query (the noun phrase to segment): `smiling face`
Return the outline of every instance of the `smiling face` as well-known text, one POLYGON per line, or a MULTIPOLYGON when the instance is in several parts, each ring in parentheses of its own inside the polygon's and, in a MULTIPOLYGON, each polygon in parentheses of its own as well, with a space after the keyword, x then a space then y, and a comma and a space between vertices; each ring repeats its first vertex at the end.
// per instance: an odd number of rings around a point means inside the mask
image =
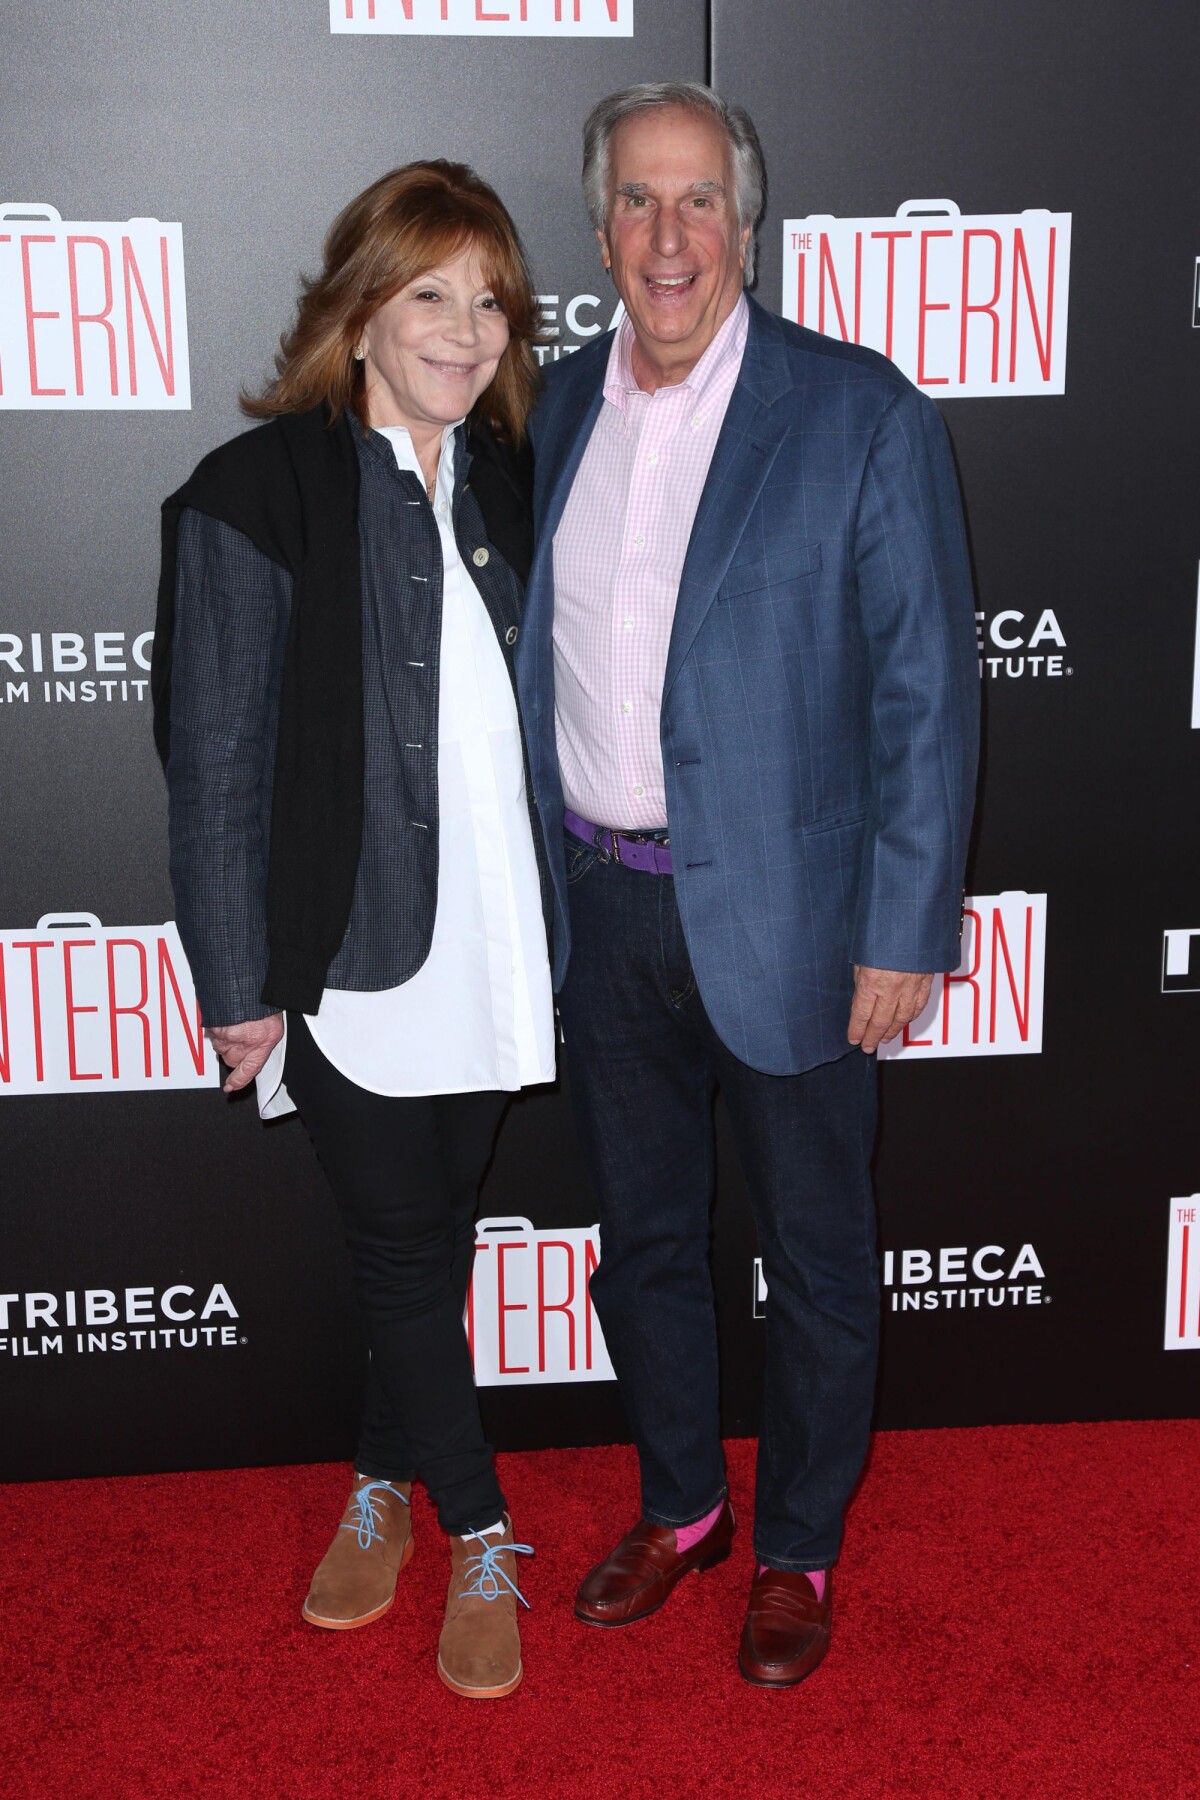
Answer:
POLYGON ((418 449, 440 435, 446 426, 465 417, 492 381, 510 338, 507 319, 484 277, 477 249, 469 248, 414 279, 375 311, 362 332, 367 420, 372 427, 407 426, 418 449))
POLYGON ((629 315, 636 337, 633 372, 646 391, 684 380, 733 309, 742 290, 745 252, 751 229, 738 224, 728 140, 717 121, 677 107, 635 113, 620 122, 610 139, 608 212, 605 230, 598 233, 604 260, 629 315))

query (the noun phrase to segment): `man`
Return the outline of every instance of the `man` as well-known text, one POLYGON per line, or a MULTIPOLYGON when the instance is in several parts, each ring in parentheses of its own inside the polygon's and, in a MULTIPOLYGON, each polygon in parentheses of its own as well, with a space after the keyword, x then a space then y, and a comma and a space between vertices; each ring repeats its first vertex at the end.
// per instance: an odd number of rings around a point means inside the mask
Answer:
POLYGON ((934 972, 956 967, 976 750, 978 689, 972 598, 958 493, 946 435, 934 407, 882 356, 781 322, 746 295, 763 192, 762 158, 750 119, 698 84, 652 84, 600 101, 585 125, 584 185, 603 258, 628 315, 615 333, 554 366, 536 421, 538 545, 518 656, 535 789, 549 842, 566 822, 556 863, 556 972, 573 1103, 599 1192, 602 1259, 591 1286, 640 1456, 642 1519, 581 1584, 576 1616, 597 1626, 629 1625, 662 1605, 681 1576, 727 1556, 734 1530, 722 1463, 709 1240, 712 1092, 722 1089, 749 1189, 769 1291, 751 1593, 738 1656, 743 1676, 762 1685, 790 1686, 815 1669, 827 1646, 842 1514, 865 1456, 876 1366, 878 1283, 869 1164, 875 1127, 876 1051, 925 1006, 934 972))

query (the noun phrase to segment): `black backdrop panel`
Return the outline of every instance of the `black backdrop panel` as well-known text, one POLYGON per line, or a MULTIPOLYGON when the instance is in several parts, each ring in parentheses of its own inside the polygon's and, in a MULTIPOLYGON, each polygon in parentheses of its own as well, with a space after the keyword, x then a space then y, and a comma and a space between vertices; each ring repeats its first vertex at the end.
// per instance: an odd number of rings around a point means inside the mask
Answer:
MULTIPOLYGON (((317 267, 323 232, 344 202, 387 168, 422 155, 468 159, 499 188, 523 230, 557 354, 608 326, 614 306, 579 197, 580 121, 595 97, 647 73, 704 76, 705 7, 697 0, 639 8, 636 36, 334 35, 324 0, 162 6, 118 0, 80 22, 47 2, 18 8, 6 31, 7 103, 0 121, 0 377, 7 528, 0 539, 0 723, 6 766, 1 928, 9 1035, 0 1045, 4 1217, 0 1309, 0 1475, 11 1478, 307 1459, 348 1454, 363 1365, 339 1235, 316 1162, 295 1119, 263 1129, 249 1099, 228 1106, 214 1091, 163 1089, 159 997, 164 991, 176 1078, 188 1076, 187 1043, 169 979, 159 979, 156 926, 171 918, 161 775, 153 754, 140 637, 153 625, 159 503, 208 449, 240 428, 238 387, 263 380, 304 271, 317 267), (112 1090, 106 976, 109 941, 138 933, 148 961, 149 1091, 112 1090), (80 324, 84 404, 77 405, 67 238, 102 240, 74 245, 77 313, 104 313, 104 257, 114 293, 108 323, 80 324), (141 237, 131 218, 178 226, 187 300, 171 262, 172 338, 167 338, 158 227, 141 237), (141 402, 167 397, 147 316, 180 396, 186 346, 192 405, 129 406, 129 319, 141 402), (43 1079, 38 1080, 29 969, 38 964, 43 1079), (74 1003, 102 1008, 67 1018, 63 958, 71 960, 74 1003), (122 237, 133 240, 127 308, 122 237), (33 319, 36 383, 29 372, 29 313, 33 319)), ((523 1101, 501 1145, 483 1211, 574 1232, 595 1223, 560 1094, 523 1101)), ((624 1430, 611 1381, 488 1389, 489 1424, 501 1443, 613 1439, 624 1430)), ((130 1014, 117 1023, 121 1080, 139 1079, 143 1026, 130 1014)), ((117 1004, 137 1005, 140 950, 116 947, 117 1004)), ((583 0, 584 23, 607 20, 609 0, 583 0)))
MULTIPOLYGON (((1188 1413, 1196 1406, 1196 1359, 1163 1349, 1172 1204, 1200 1185, 1196 1135, 1196 985, 1162 993, 1163 931, 1200 920, 1200 862, 1195 807, 1200 743, 1190 719, 1198 544, 1195 499, 1200 341, 1190 314, 1196 235, 1194 172, 1184 154, 1200 29, 1193 9, 1169 5, 1148 22, 1122 5, 963 7, 941 0, 776 6, 765 0, 715 0, 713 83, 753 111, 768 159, 770 208, 762 233, 760 297, 784 311, 784 220, 864 221, 863 318, 879 300, 886 269, 870 274, 871 228, 947 227, 946 217, 895 218, 908 201, 950 201, 979 230, 1005 219, 997 397, 953 397, 931 384, 953 438, 966 498, 977 585, 986 756, 968 886, 975 895, 1045 895, 1045 987, 1041 1054, 932 1056, 916 1047, 885 1069, 878 1184, 885 1263, 885 1349, 877 1419, 883 1426, 1188 1413), (1013 234, 1027 208, 1072 215, 1069 309, 1060 273, 1053 330, 1065 357, 1065 392, 1007 395, 1013 234)), ((925 303, 959 308, 961 264, 939 262, 946 240, 929 240, 925 303)), ((894 264, 895 318, 921 303, 919 256, 908 242, 894 264)), ((847 334, 853 337, 853 228, 831 248, 847 334)), ((991 241, 977 238, 971 301, 991 299, 991 241)), ((955 356, 932 354, 939 318, 930 310, 924 374, 959 374, 955 356)), ((819 241, 807 255, 806 323, 815 324, 821 276, 819 241)), ((826 267, 824 329, 842 335, 826 267)), ((1034 294, 1045 335, 1045 283, 1029 251, 1034 294)), ((1023 333, 1029 317, 1023 268, 1014 288, 1023 333)), ((976 314, 971 339, 990 349, 991 326, 976 314)), ((951 984, 955 1018, 971 1005, 968 988, 951 984)), ((1011 993, 1001 950, 999 993, 1011 993)), ((1200 1344, 1191 1300, 1188 1342, 1200 1344)))
MULTIPOLYGON (((0 910, 0 1130, 5 1214, 0 1264, 0 1475, 15 1478, 309 1459, 348 1454, 363 1365, 339 1235, 318 1170, 296 1121, 261 1127, 251 1100, 221 1101, 170 932, 162 783, 150 746, 145 664, 156 574, 157 504, 207 449, 239 428, 237 389, 262 381, 297 287, 338 207, 382 170, 418 155, 465 156, 496 184, 524 230, 557 355, 609 325, 613 305, 578 198, 579 123, 598 94, 634 79, 705 75, 757 117, 771 176, 758 296, 784 309, 784 221, 840 220, 835 272, 849 331, 854 221, 938 230, 946 220, 896 221, 905 202, 952 201, 969 229, 1004 220, 1005 304, 1012 310, 1016 216, 1031 208, 1071 217, 1071 256, 1052 327, 1066 355, 1064 392, 943 399, 966 491, 978 586, 986 750, 965 966, 885 1071, 878 1171, 885 1270, 881 1425, 1189 1413, 1200 1333, 1200 1165, 1195 1145, 1195 1036, 1200 1017, 1200 875, 1195 814, 1200 737, 1192 722, 1196 612, 1197 230, 1187 147, 1199 26, 1181 5, 1158 9, 1153 29, 1118 4, 963 9, 943 0, 786 8, 752 0, 621 0, 580 5, 529 4, 550 35, 442 35, 431 3, 424 33, 333 31, 326 0, 172 6, 121 0, 79 23, 43 0, 8 21, 0 232, 0 381, 7 529, 0 538, 0 728, 6 768, 0 910)), ((595 1212, 561 1090, 514 1105, 484 1192, 472 1329, 489 1430, 503 1447, 610 1441, 626 1429, 585 1296, 595 1212)), ((726 1425, 755 1430, 764 1307, 741 1185, 718 1114, 719 1194, 714 1225, 726 1425)), ((961 295, 931 238, 925 296, 930 346, 961 295)), ((919 308, 919 257, 896 263, 897 305, 919 308)), ((1031 248, 1021 327, 1027 342, 1044 275, 1031 248)), ((379 25, 401 21, 399 0, 376 0, 379 25)), ((820 299, 819 248, 806 287, 820 299)))

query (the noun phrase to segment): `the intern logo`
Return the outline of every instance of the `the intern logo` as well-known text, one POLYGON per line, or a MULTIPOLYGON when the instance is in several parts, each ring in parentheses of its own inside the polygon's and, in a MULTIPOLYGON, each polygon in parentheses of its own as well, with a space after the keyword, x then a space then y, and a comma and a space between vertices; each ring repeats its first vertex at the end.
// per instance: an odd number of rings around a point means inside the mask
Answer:
POLYGON ((191 976, 175 924, 105 927, 90 913, 45 914, 32 929, 0 931, 0 1096, 135 1091, 213 1086, 218 1077, 218 1060, 205 1036, 191 976))
POLYGON ((589 1279, 599 1262, 599 1227, 536 1230, 526 1218, 494 1217, 478 1222, 476 1256, 465 1321, 479 1387, 613 1380, 615 1376, 588 1290, 589 1279))
POLYGON ((974 1055, 1040 1054, 1042 1046, 1047 897, 1043 894, 1009 893, 965 898, 961 961, 955 973, 935 976, 928 1006, 895 1040, 879 1047, 879 1058, 887 1060, 974 1055))
POLYGON ((937 396, 1053 395, 1065 392, 1071 214, 1036 210, 1010 214, 964 216, 952 200, 905 201, 894 218, 836 218, 825 214, 783 221, 783 315, 811 329, 881 351, 919 386, 937 396))
POLYGON ((331 33, 368 33, 433 36, 626 37, 633 36, 633 0, 328 0, 331 33))
POLYGON ((64 222, 55 207, 40 203, 12 203, 0 210, 0 409, 190 409, 190 386, 181 224, 140 217, 124 222, 64 222))
POLYGON ((1168 1260, 1164 1344, 1165 1350, 1200 1349, 1200 1193, 1189 1197, 1172 1199, 1170 1203, 1168 1260))

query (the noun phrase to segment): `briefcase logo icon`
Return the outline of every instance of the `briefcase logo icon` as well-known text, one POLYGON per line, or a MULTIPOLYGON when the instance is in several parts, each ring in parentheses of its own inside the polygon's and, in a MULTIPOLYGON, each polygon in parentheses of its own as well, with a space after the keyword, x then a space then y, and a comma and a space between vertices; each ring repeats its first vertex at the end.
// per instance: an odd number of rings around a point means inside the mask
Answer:
POLYGON ((1170 1203, 1164 1346, 1165 1350, 1200 1349, 1200 1192, 1189 1197, 1172 1199, 1170 1203))
POLYGON ((47 203, 0 203, 0 409, 189 409, 191 405, 182 226, 142 217, 122 222, 68 222, 47 203))
POLYGON ((880 1059, 900 1060, 971 1055, 1039 1054, 1042 1048, 1047 896, 1016 891, 989 896, 967 896, 964 901, 961 959, 956 972, 935 976, 928 1005, 891 1043, 879 1046, 880 1059))
POLYGON ((1200 992, 1200 928, 1165 930, 1163 936, 1162 993, 1200 992))
POLYGON ((488 1217, 478 1221, 474 1269, 465 1318, 478 1386, 495 1386, 614 1380, 615 1376, 588 1290, 588 1281, 599 1260, 599 1227, 538 1230, 522 1217, 488 1217))
POLYGON ((964 215, 951 199, 905 201, 894 218, 836 218, 826 215, 784 220, 782 314, 816 331, 879 350, 935 398, 1061 394, 1065 391, 1071 215, 1040 210, 1000 215, 964 215))
POLYGON ((175 924, 105 928, 94 914, 44 914, 33 930, 0 931, 0 1095, 19 1095, 141 1091, 212 1086, 218 1078, 218 1062, 205 1036, 191 976, 175 924))

